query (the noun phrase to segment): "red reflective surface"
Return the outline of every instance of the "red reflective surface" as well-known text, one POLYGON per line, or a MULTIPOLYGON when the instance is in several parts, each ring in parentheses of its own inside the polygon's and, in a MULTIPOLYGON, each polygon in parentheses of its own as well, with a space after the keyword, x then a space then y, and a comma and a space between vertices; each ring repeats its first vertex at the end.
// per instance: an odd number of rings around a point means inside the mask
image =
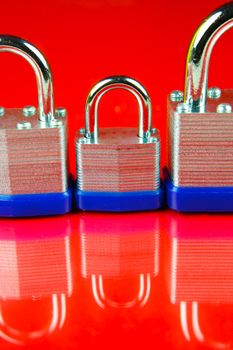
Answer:
POLYGON ((79 348, 114 349, 164 348, 175 349, 231 349, 233 345, 233 304, 232 300, 233 248, 233 216, 193 215, 183 215, 169 212, 130 214, 73 214, 63 217, 46 219, 14 220, 0 220, 0 349, 22 349, 75 349, 79 348))
MULTIPOLYGON (((0 349, 50 349, 224 349, 233 349, 232 263, 233 216, 181 215, 170 212, 122 215, 73 214, 57 218, 21 220, 0 220, 0 349)), ((75 153, 74 140, 78 128, 84 126, 84 110, 86 97, 93 84, 103 77, 115 74, 123 74, 135 77, 148 89, 152 100, 154 125, 160 129, 162 137, 162 164, 166 162, 166 97, 171 90, 183 88, 185 64, 188 46, 196 28, 205 16, 222 3, 222 0, 188 2, 183 0, 170 1, 138 0, 40 0, 40 2, 12 0, 1 2, 1 32, 21 36, 37 45, 46 56, 53 70, 56 106, 64 105, 68 110, 69 126, 70 162, 71 170, 75 174, 75 153)), ((1 91, 1 106, 12 107, 37 104, 36 84, 31 68, 22 59, 3 53, 0 57, 1 91)), ((119 125, 130 126, 136 125, 136 102, 128 93, 110 92, 100 104, 100 125, 107 126, 119 125)), ((232 87, 232 53, 231 46, 233 31, 229 31, 217 44, 211 59, 210 84, 222 87, 232 87)))

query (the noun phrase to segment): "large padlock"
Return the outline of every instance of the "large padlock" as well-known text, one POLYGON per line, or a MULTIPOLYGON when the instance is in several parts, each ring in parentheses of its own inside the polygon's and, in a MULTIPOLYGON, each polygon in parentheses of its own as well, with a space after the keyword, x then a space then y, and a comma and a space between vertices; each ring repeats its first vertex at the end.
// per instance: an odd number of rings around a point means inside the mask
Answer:
POLYGON ((231 102, 233 98, 233 90, 221 90, 217 88, 208 88, 208 70, 211 53, 216 42, 223 33, 233 26, 233 2, 230 2, 215 11, 206 18, 197 30, 190 45, 187 60, 185 90, 184 97, 181 91, 174 91, 170 94, 168 103, 169 145, 168 170, 166 174, 167 201, 170 208, 180 211, 233 211, 233 136, 231 131, 233 127, 233 116, 231 102))
POLYGON ((84 135, 78 139, 76 144, 77 160, 77 182, 76 203, 77 207, 83 210, 108 211, 126 211, 149 210, 160 208, 162 204, 163 192, 161 188, 160 175, 160 139, 159 132, 151 127, 151 103, 149 95, 143 86, 138 82, 132 78, 121 76, 114 76, 105 79, 96 84, 88 95, 86 106, 86 121, 85 130, 82 130, 84 135), (113 89, 121 89, 126 90, 133 94, 137 100, 139 108, 139 121, 138 130, 135 128, 98 128, 98 106, 101 98, 104 94, 113 89))
POLYGON ((29 106, 22 109, 18 108, 12 108, 8 109, 0 108, 0 164, 1 162, 0 175, 1 179, 0 186, 0 216, 12 217, 19 216, 34 216, 60 214, 70 211, 71 207, 71 190, 68 183, 67 164, 67 142, 66 119, 64 113, 65 109, 57 109, 55 116, 53 96, 53 83, 50 68, 45 58, 39 50, 31 44, 22 39, 15 37, 2 35, 0 38, 0 52, 10 52, 19 55, 28 61, 34 70, 37 79, 38 91, 38 112, 35 107, 29 106))

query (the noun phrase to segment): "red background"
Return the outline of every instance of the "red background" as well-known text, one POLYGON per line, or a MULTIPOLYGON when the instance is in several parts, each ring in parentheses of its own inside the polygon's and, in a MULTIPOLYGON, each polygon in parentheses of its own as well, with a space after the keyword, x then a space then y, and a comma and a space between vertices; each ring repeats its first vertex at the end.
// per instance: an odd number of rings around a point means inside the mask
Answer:
MULTIPOLYGON (((188 47, 195 30, 202 20, 214 9, 222 4, 221 0, 204 1, 198 0, 191 2, 179 0, 174 1, 138 0, 42 0, 38 2, 29 0, 17 1, 10 0, 1 2, 1 19, 0 32, 20 36, 34 43, 45 54, 53 70, 55 93, 55 105, 68 108, 70 141, 71 167, 74 172, 74 138, 78 128, 84 125, 84 114, 85 100, 92 86, 99 80, 107 76, 117 74, 129 75, 139 80, 147 89, 151 96, 153 107, 153 124, 161 130, 163 145, 162 149, 163 163, 165 159, 166 97, 172 89, 183 89, 186 56, 188 47)), ((20 58, 9 54, 0 55, 1 95, 0 104, 4 106, 18 107, 30 104, 37 104, 36 84, 31 67, 20 58)), ((100 125, 122 125, 136 126, 137 120, 136 101, 126 92, 120 94, 115 91, 105 97, 100 107, 100 125)), ((233 37, 233 31, 229 31, 217 44, 212 57, 210 73, 210 83, 222 87, 232 87, 232 75, 227 72, 232 69, 231 64, 233 56, 231 48, 231 41, 233 37)))
MULTIPOLYGON (((152 98, 154 126, 160 129, 162 136, 162 159, 165 164, 166 96, 171 90, 183 88, 186 56, 188 47, 195 30, 205 16, 223 2, 219 0, 174 1, 138 0, 57 0, 23 1, 12 0, 1 2, 1 10, 0 33, 20 36, 34 43, 46 56, 52 68, 54 80, 56 106, 64 106, 68 109, 71 170, 75 170, 74 140, 77 130, 84 125, 84 110, 86 98, 91 88, 98 80, 110 75, 117 74, 129 75, 139 80, 148 90, 152 98)), ((60 336, 46 342, 46 348, 55 349, 65 349, 69 342, 69 349, 108 348, 146 349, 163 348, 165 343, 173 348, 183 348, 188 345, 182 339, 176 308, 169 303, 165 291, 165 278, 161 275, 154 282, 152 288, 155 297, 141 314, 135 312, 118 315, 110 313, 105 317, 95 305, 90 303, 90 286, 77 278, 77 285, 68 307, 68 323, 60 336), (163 330, 167 330, 172 334, 173 344, 169 344, 168 334, 163 330), (127 322, 122 322, 125 316, 127 322)), ((0 104, 7 107, 19 107, 31 104, 37 104, 36 83, 31 68, 21 58, 8 54, 0 55, 1 96, 0 104)), ((114 91, 105 97, 100 107, 100 125, 128 125, 132 126, 136 124, 136 103, 130 95, 114 91)), ((227 74, 232 68, 233 53, 231 47, 233 36, 233 30, 227 33, 217 44, 212 57, 210 71, 210 84, 228 88, 232 86, 232 74, 227 74)), ((25 315, 15 309, 13 304, 11 315, 16 323, 22 323, 25 315)), ((77 257, 78 236, 74 236, 73 246, 77 257)), ((226 334, 232 325, 232 317, 227 321, 226 334)), ((163 243, 161 247, 162 259, 167 246, 163 243)), ((76 256, 75 261, 76 275, 80 267, 76 256)), ((39 307, 33 312, 37 315, 44 315, 39 307)), ((6 346, 3 341, 0 348, 13 349, 12 345, 6 346)), ((161 213, 162 223, 166 213, 161 213)), ((189 344, 191 349, 196 349, 195 345, 189 344)), ((40 344, 34 348, 42 349, 40 344)), ((206 222, 206 218, 201 218, 202 222, 206 222)), ((30 312, 30 302, 27 307, 30 312)), ((30 345, 24 349, 31 349, 30 345)))

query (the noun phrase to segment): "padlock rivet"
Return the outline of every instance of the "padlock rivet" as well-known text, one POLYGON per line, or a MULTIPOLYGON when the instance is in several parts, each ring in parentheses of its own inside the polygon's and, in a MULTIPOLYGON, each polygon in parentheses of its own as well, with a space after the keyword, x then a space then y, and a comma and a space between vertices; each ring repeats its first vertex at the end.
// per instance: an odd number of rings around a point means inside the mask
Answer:
POLYGON ((170 95, 170 100, 173 102, 182 102, 184 97, 184 96, 183 92, 178 90, 175 90, 171 92, 170 95))
POLYGON ((54 119, 50 121, 51 128, 52 127, 59 127, 63 125, 63 121, 62 120, 58 120, 54 119))
POLYGON ((81 138, 77 141, 81 144, 85 144, 85 139, 83 138, 81 138))
POLYGON ((23 115, 26 117, 30 117, 35 115, 36 113, 36 107, 32 106, 25 106, 23 109, 23 115))
POLYGON ((80 135, 85 135, 86 132, 84 128, 81 128, 79 131, 80 135))
POLYGON ((181 113, 186 113, 190 112, 190 106, 184 103, 181 103, 177 105, 176 112, 181 113))
POLYGON ((151 130, 151 134, 155 134, 157 130, 156 128, 152 128, 151 130))
POLYGON ((66 117, 67 111, 66 109, 62 107, 59 107, 55 109, 55 116, 58 117, 62 117, 62 118, 66 117))
POLYGON ((4 115, 5 111, 4 107, 0 107, 0 117, 2 117, 4 115))
POLYGON ((230 104, 226 103, 221 103, 223 104, 219 104, 217 107, 217 113, 231 113, 232 111, 232 106, 230 104))
POLYGON ((221 96, 221 89, 217 87, 213 87, 208 89, 208 93, 207 94, 210 99, 219 99, 221 96))
POLYGON ((31 127, 31 123, 29 122, 18 122, 17 125, 17 129, 21 130, 26 129, 30 129, 31 127))

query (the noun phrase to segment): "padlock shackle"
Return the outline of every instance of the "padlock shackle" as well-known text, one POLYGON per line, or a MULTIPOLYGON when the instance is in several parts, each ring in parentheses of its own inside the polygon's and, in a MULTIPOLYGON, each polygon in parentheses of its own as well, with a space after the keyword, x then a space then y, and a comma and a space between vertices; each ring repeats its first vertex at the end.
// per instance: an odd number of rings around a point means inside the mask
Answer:
POLYGON ((139 109, 138 137, 142 138, 149 137, 151 130, 151 120, 152 110, 151 101, 149 95, 144 87, 137 81, 129 77, 123 76, 112 76, 102 80, 93 87, 89 94, 87 98, 86 104, 85 119, 86 124, 85 127, 85 137, 91 139, 98 140, 98 107, 100 100, 104 94, 111 90, 116 89, 121 89, 126 90, 133 94, 136 98, 138 103, 139 109))
POLYGON ((213 48, 219 38, 229 29, 233 26, 233 2, 229 2, 212 12, 202 23, 197 30, 191 42, 188 53, 186 68, 186 76, 184 96, 184 102, 190 106, 190 112, 199 112, 204 113, 206 110, 206 104, 208 81, 208 73, 209 63, 212 51, 213 48))
POLYGON ((43 55, 35 46, 28 42, 20 38, 14 36, 4 35, 0 35, 0 52, 10 52, 21 56, 29 62, 33 69, 36 75, 37 80, 38 92, 38 106, 39 120, 44 121, 49 121, 54 119, 54 111, 53 88, 53 83, 51 71, 48 63, 46 59, 43 55))

